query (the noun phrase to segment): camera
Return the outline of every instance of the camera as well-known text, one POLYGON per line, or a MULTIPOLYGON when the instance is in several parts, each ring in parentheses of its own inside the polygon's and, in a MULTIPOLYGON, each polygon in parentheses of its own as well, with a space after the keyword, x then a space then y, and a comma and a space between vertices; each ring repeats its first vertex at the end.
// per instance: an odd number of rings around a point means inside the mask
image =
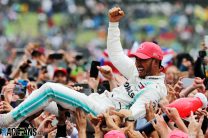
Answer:
POLYGON ((30 65, 31 61, 28 59, 26 63, 23 64, 19 67, 22 72, 25 73, 26 73, 28 68, 30 65))
POLYGON ((206 55, 206 51, 202 50, 203 51, 199 51, 199 56, 200 58, 204 58, 206 55))
POLYGON ((54 53, 49 55, 49 59, 54 59, 59 60, 63 59, 63 56, 65 56, 61 53, 54 53))

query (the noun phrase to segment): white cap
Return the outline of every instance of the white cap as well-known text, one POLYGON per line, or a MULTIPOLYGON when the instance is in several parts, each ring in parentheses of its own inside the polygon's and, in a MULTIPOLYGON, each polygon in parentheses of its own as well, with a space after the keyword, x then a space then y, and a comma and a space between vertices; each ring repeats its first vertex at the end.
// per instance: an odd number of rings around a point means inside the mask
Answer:
POLYGON ((196 97, 200 98, 201 102, 203 103, 203 107, 201 108, 206 108, 208 103, 207 100, 206 96, 205 95, 201 93, 197 93, 197 95, 196 93, 194 97, 196 97))

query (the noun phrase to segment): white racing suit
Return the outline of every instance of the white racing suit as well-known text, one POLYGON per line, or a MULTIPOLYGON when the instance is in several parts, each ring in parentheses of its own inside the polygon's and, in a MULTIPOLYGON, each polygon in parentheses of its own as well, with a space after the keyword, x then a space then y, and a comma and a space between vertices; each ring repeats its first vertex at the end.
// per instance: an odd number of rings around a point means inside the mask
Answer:
MULTIPOLYGON (((132 111, 132 116, 136 119, 145 117, 146 112, 145 107, 145 103, 152 101, 156 106, 160 99, 167 95, 167 91, 164 82, 164 75, 158 76, 148 76, 144 79, 138 78, 138 72, 135 65, 134 61, 125 55, 122 48, 120 41, 120 32, 118 27, 118 23, 110 23, 108 29, 107 48, 109 55, 112 62, 116 67, 128 80, 125 84, 119 87, 113 89, 112 92, 105 91, 104 93, 100 95, 96 93, 92 93, 91 95, 87 96, 85 94, 77 92, 63 85, 55 83, 47 83, 37 90, 36 90, 26 99, 21 104, 11 111, 8 115, 12 116, 14 122, 8 122, 10 123, 19 122, 23 120, 27 117, 45 108, 49 109, 54 107, 46 107, 53 101, 59 104, 64 108, 74 110, 78 107, 82 109, 86 112, 95 115, 105 112, 107 108, 111 107, 115 107, 117 109, 128 109, 132 111)), ((10 124, 4 124, 5 126, 10 124)))

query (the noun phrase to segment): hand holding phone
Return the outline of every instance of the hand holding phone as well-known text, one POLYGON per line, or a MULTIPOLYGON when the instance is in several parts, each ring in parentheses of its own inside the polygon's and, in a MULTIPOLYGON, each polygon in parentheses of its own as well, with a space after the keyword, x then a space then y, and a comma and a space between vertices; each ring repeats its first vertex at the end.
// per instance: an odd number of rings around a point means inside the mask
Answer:
POLYGON ((98 66, 100 66, 100 62, 98 61, 92 61, 91 66, 90 73, 90 77, 97 78, 98 76, 99 71, 97 67, 98 66))
POLYGON ((23 62, 21 66, 18 68, 24 73, 26 73, 28 68, 29 66, 30 68, 30 63, 32 63, 31 60, 28 59, 27 61, 23 62))
POLYGON ((18 80, 18 82, 15 86, 13 92, 17 95, 22 99, 24 98, 26 94, 28 81, 24 80, 18 80))

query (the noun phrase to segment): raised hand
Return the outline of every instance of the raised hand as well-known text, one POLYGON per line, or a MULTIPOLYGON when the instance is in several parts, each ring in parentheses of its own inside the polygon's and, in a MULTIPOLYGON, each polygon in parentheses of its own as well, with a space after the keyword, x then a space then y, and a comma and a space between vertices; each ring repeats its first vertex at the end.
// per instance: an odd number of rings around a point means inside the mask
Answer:
POLYGON ((102 129, 105 131, 116 130, 120 130, 119 126, 117 125, 116 124, 113 119, 110 115, 110 109, 108 109, 104 114, 105 119, 106 123, 106 125, 107 127, 102 129))
POLYGON ((86 120, 86 115, 83 110, 79 109, 80 108, 77 108, 75 113, 76 123, 78 131, 85 130, 86 130, 87 121, 86 120))
POLYGON ((165 111, 170 120, 174 121, 179 129, 186 133, 188 132, 188 130, 184 123, 180 117, 180 116, 176 108, 171 108, 167 107, 166 106, 165 111))
POLYGON ((154 112, 152 104, 152 102, 148 103, 150 104, 146 103, 145 105, 146 111, 146 117, 147 121, 150 121, 155 118, 154 112))
POLYGON ((12 101, 14 97, 13 98, 14 94, 14 89, 16 84, 12 83, 10 83, 6 85, 2 88, 2 93, 4 94, 5 100, 6 102, 11 103, 11 101, 12 101))
POLYGON ((44 135, 49 133, 57 128, 56 126, 52 126, 51 124, 53 120, 54 118, 55 120, 55 116, 52 115, 43 120, 41 124, 39 126, 37 130, 37 132, 42 132, 44 135))
POLYGON ((1 101, 0 104, 0 113, 6 113, 10 112, 13 108, 9 103, 5 101, 1 101))
POLYGON ((172 86, 168 84, 167 86, 168 90, 168 95, 166 97, 169 102, 170 103, 177 99, 177 97, 179 97, 178 93, 179 95, 179 93, 176 92, 172 86))
POLYGON ((164 120, 163 117, 162 117, 158 115, 156 115, 156 123, 153 121, 151 122, 156 131, 158 132, 161 137, 162 138, 167 138, 170 131, 169 127, 168 126, 164 120))
POLYGON ((97 79, 92 77, 91 76, 88 80, 88 84, 90 87, 91 88, 95 91, 93 92, 96 92, 99 84, 99 76, 97 79))
POLYGON ((76 124, 78 131, 78 137, 86 138, 86 128, 87 124, 86 115, 83 110, 82 110, 78 108, 77 107, 75 114, 76 124))
POLYGON ((176 108, 172 108, 166 107, 165 111, 169 118, 170 119, 173 121, 177 121, 175 120, 180 119, 179 113, 178 112, 176 108))
POLYGON ((132 130, 128 130, 127 132, 128 138, 144 138, 140 132, 138 131, 132 130))
POLYGON ((197 89, 199 93, 200 92, 205 92, 205 90, 204 79, 202 79, 198 77, 196 77, 193 84, 193 87, 197 89))
POLYGON ((103 133, 101 129, 101 127, 102 119, 101 119, 97 117, 97 118, 94 116, 90 114, 88 116, 89 121, 90 119, 90 124, 91 124, 95 131, 95 138, 102 138, 103 137, 103 133))
POLYGON ((108 14, 110 22, 119 22, 124 15, 124 11, 121 10, 120 7, 115 7, 111 9, 110 9, 108 14))
POLYGON ((111 67, 106 65, 107 66, 102 66, 98 67, 100 66, 97 67, 100 72, 106 79, 110 81, 111 80, 113 79, 113 75, 112 68, 111 67))
POLYGON ((200 134, 201 127, 204 117, 205 116, 201 116, 199 120, 199 122, 197 122, 194 115, 193 116, 193 112, 191 112, 191 115, 189 119, 190 119, 189 122, 190 122, 188 127, 188 131, 189 135, 193 137, 198 135, 199 132, 200 134))
POLYGON ((27 86, 28 93, 30 94, 35 90, 37 89, 37 85, 33 82, 29 82, 27 86))
POLYGON ((181 81, 182 77, 180 77, 178 81, 174 86, 174 89, 176 93, 180 93, 183 88, 183 82, 181 81))

